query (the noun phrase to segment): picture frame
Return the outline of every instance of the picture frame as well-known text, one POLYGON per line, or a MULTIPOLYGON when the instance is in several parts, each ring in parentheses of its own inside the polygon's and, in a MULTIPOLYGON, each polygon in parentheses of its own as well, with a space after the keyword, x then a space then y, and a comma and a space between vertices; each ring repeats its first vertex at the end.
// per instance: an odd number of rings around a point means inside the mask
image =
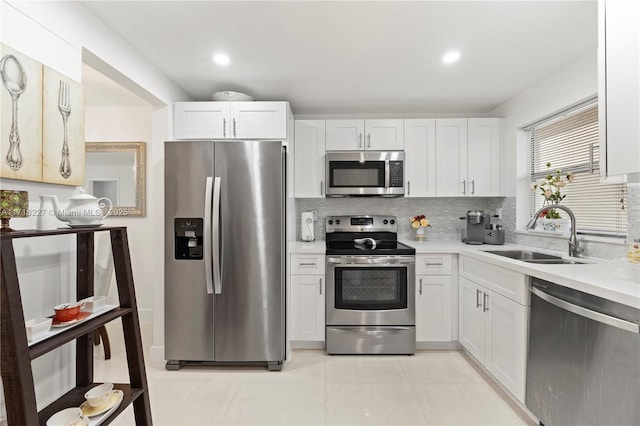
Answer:
POLYGON ((43 65, 31 58, 4 44, 0 44, 0 73, 2 77, 2 86, 0 92, 0 177, 20 180, 35 181, 42 181, 42 125, 43 65))

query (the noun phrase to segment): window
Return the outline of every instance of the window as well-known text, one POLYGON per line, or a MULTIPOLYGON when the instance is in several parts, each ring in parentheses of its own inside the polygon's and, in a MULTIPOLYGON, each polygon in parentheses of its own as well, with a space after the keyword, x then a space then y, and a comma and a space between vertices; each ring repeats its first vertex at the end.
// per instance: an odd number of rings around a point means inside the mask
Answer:
MULTIPOLYGON (((600 184, 599 165, 599 151, 598 114, 597 99, 593 100, 555 115, 524 129, 529 136, 531 159, 531 182, 540 182, 548 173, 555 174, 556 170, 561 169, 563 174, 573 172, 575 176, 574 181, 561 189, 562 194, 567 196, 561 203, 572 209, 576 217, 577 231, 582 233, 626 236, 627 222, 626 204, 627 200, 626 184, 600 184), (546 168, 548 163, 552 164, 550 168, 546 168)), ((533 215, 543 204, 544 200, 539 191, 532 191, 531 214, 533 215)), ((560 211, 561 216, 567 217, 566 213, 560 211)))

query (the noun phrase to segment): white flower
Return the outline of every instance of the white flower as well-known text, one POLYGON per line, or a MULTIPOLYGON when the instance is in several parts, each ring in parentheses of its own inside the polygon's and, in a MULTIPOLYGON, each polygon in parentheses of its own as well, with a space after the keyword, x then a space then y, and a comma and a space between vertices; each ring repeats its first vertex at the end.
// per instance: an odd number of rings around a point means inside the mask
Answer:
POLYGON ((552 194, 551 190, 545 190, 543 196, 544 194, 545 199, 549 199, 552 195, 552 194))
POLYGON ((566 186, 565 182, 561 181, 557 181, 559 182, 554 182, 553 185, 558 188, 561 188, 566 186))

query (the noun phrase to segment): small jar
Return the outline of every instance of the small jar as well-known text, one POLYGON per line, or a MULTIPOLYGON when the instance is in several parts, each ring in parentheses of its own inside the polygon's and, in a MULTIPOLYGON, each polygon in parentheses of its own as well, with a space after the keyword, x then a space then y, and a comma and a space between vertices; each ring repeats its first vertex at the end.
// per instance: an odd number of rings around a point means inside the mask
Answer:
POLYGON ((640 238, 635 238, 629 240, 627 255, 628 261, 632 263, 640 263, 640 238))

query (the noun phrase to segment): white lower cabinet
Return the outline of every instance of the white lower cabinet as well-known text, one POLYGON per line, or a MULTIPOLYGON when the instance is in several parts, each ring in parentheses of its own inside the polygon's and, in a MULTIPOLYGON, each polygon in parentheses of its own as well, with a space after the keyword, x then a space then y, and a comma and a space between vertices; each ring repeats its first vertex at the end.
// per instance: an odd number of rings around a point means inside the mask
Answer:
MULTIPOLYGON (((468 277, 464 270, 464 261, 461 260, 461 268, 459 280, 459 340, 461 344, 497 381, 520 401, 524 403, 525 391, 527 329, 527 307, 479 284, 468 277)), ((477 279, 482 280, 482 276, 477 279)))
POLYGON ((416 260, 416 342, 449 342, 454 340, 453 331, 453 298, 456 268, 452 268, 453 254, 417 254, 416 260))
POLYGON ((416 340, 424 342, 443 341, 452 341, 451 332, 452 330, 451 305, 452 280, 451 276, 441 276, 417 275, 416 298, 416 340))
POLYGON ((294 343, 294 347, 305 348, 304 344, 300 345, 300 342, 325 342, 325 294, 326 290, 325 281, 325 254, 304 254, 291 254, 291 339, 294 343))
POLYGON ((292 275, 291 280, 292 326, 292 340, 297 341, 325 341, 325 298, 324 294, 325 290, 324 276, 312 275, 292 275))

